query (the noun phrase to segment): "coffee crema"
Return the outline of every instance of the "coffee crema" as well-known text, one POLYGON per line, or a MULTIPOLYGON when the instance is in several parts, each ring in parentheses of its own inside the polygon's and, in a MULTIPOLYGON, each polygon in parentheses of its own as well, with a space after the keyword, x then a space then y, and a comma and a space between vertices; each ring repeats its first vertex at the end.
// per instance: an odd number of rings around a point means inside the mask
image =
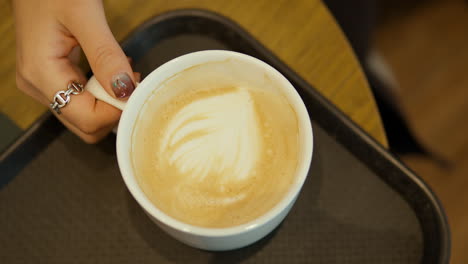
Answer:
POLYGON ((237 226, 253 220, 264 214, 273 207, 284 197, 295 178, 299 150, 297 117, 289 102, 271 80, 265 76, 261 76, 261 82, 247 82, 238 75, 245 70, 241 64, 235 61, 225 61, 204 64, 193 67, 169 79, 145 102, 132 136, 132 158, 135 175, 144 193, 155 206, 168 215, 183 222, 197 226, 218 228, 237 226))

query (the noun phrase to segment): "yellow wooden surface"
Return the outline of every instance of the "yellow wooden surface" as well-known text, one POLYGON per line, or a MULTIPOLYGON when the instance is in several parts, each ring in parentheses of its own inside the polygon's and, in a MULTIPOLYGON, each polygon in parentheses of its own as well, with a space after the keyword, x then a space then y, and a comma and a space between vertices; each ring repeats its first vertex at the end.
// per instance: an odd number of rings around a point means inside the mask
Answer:
MULTIPOLYGON (((385 134, 373 97, 358 63, 348 43, 331 15, 322 2, 318 0, 239 0, 235 1, 219 0, 113 0, 104 1, 109 24, 117 39, 120 40, 141 23, 155 15, 172 10, 184 8, 196 8, 210 10, 221 14, 237 22, 323 94, 382 144, 387 145, 385 134)), ((1 6, 0 16, 2 20, 0 24, 0 33, 3 39, 0 45, 0 72, 2 79, 2 96, 0 96, 0 110, 6 114, 22 128, 28 127, 45 109, 15 89, 14 72, 14 36, 11 6, 8 0, 0 0, 1 6)))
POLYGON ((11 0, 0 0, 0 84, 0 111, 10 117, 20 128, 24 129, 30 126, 40 115, 46 111, 46 108, 35 101, 31 98, 25 95, 16 88, 15 75, 15 41, 14 24, 11 0))

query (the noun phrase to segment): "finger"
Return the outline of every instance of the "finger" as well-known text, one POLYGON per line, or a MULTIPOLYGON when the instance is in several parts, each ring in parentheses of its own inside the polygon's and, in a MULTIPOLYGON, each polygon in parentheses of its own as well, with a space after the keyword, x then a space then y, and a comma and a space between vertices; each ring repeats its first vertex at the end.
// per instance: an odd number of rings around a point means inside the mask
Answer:
MULTIPOLYGON (((90 93, 85 90, 82 94, 74 95, 70 95, 70 101, 67 105, 60 109, 62 114, 60 115, 61 119, 65 119, 82 133, 89 135, 94 135, 103 129, 113 125, 119 120, 121 111, 106 103, 98 100, 90 93)), ((54 78, 50 79, 48 83, 52 89, 47 89, 47 94, 45 95, 51 102, 54 97, 55 93, 61 90, 66 90, 69 82, 73 80, 79 81, 80 83, 85 84, 86 80, 84 76, 74 69, 74 65, 66 57, 53 60, 55 61, 48 66, 49 71, 54 72, 54 78)), ((74 132, 78 134, 76 130, 74 132)))
POLYGON ((132 93, 135 88, 135 81, 133 78, 133 72, 126 56, 117 42, 114 37, 108 26, 101 1, 91 1, 84 5, 79 5, 76 10, 64 18, 65 25, 71 33, 75 36, 84 52, 97 79, 108 93, 120 99, 126 98, 132 93), (82 14, 86 14, 86 19, 82 19, 82 14))
POLYGON ((141 80, 141 73, 137 72, 132 73, 134 74, 134 78, 136 82, 140 82, 141 80))
POLYGON ((117 123, 115 123, 115 124, 101 129, 92 134, 88 134, 84 133, 78 128, 64 118, 53 111, 53 113, 68 129, 79 137, 85 142, 89 144, 95 144, 110 133, 117 123))

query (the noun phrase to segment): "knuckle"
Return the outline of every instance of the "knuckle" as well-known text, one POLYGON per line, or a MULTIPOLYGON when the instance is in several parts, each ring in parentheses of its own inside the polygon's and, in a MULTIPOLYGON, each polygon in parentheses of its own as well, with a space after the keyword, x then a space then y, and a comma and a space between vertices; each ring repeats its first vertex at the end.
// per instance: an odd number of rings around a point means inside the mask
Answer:
POLYGON ((33 66, 29 63, 21 63, 21 65, 18 65, 16 72, 17 81, 20 77, 24 82, 24 80, 31 81, 31 79, 34 75, 35 71, 36 72, 33 66))
POLYGON ((23 92, 25 92, 26 88, 26 82, 25 80, 19 72, 17 70, 16 75, 16 85, 19 90, 23 92))
POLYGON ((115 57, 116 53, 113 49, 106 45, 101 45, 96 48, 95 54, 94 63, 97 68, 106 67, 106 66, 111 64, 113 58, 115 57))
POLYGON ((17 71, 15 78, 16 76, 16 85, 17 89, 27 95, 32 96, 33 96, 32 89, 33 91, 34 87, 31 83, 31 82, 26 79, 20 74, 17 71))

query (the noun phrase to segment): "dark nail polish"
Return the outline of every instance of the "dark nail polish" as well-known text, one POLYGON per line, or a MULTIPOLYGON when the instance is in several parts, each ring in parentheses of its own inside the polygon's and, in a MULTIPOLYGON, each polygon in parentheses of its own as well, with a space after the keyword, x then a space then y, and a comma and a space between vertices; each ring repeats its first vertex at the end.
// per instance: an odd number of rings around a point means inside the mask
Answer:
POLYGON ((135 88, 135 86, 132 80, 128 74, 126 73, 119 73, 121 74, 114 75, 112 78, 111 83, 112 89, 114 93, 117 98, 125 98, 131 95, 135 88))

